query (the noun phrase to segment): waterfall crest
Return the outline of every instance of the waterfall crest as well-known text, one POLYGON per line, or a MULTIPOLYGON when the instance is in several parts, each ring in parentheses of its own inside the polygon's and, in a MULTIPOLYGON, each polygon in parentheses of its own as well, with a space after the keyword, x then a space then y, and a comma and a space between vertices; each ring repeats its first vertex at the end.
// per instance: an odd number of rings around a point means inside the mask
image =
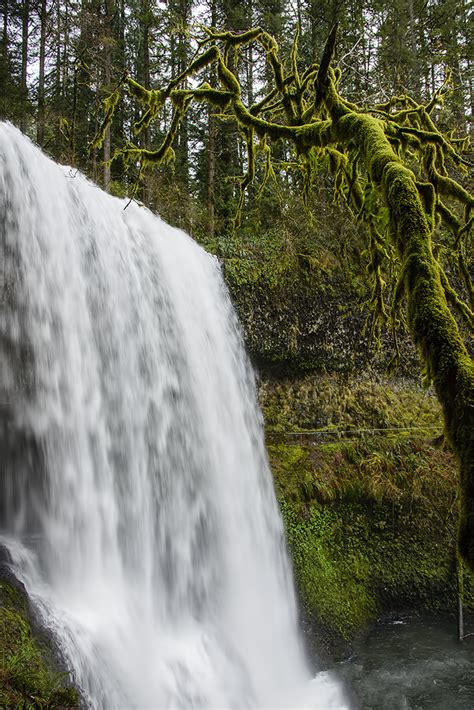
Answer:
POLYGON ((2 307, 0 322, 0 395, 6 469, 0 480, 0 525, 17 569, 41 615, 53 631, 90 707, 155 708, 346 707, 338 685, 322 673, 312 682, 298 635, 294 594, 282 527, 267 461, 253 377, 217 261, 180 230, 174 229, 142 207, 110 197, 75 170, 55 165, 11 125, 0 124, 0 240, 2 307))

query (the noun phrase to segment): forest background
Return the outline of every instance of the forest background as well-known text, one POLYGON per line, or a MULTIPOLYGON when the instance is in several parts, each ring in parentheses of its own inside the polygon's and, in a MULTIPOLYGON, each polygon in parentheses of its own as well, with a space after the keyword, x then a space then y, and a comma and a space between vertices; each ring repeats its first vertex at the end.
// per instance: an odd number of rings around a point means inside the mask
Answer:
MULTIPOLYGON (((359 225, 355 228, 344 206, 333 203, 333 178, 322 164, 308 200, 312 218, 301 208, 301 176, 292 163, 294 156, 289 145, 278 146, 280 167, 262 192, 252 188, 247 195, 242 225, 235 230, 233 221, 239 197, 239 178, 246 169, 243 141, 234 122, 216 119, 216 109, 194 105, 179 126, 174 146, 175 160, 173 166, 158 167, 138 177, 137 165, 125 166, 121 158, 111 161, 114 151, 132 138, 142 148, 158 147, 170 124, 171 112, 165 112, 135 139, 131 127, 138 117, 137 105, 123 96, 101 151, 89 149, 101 121, 101 101, 116 87, 125 70, 146 88, 162 86, 183 70, 193 55, 200 24, 238 31, 259 25, 277 39, 282 55, 288 54, 299 27, 299 58, 305 66, 318 60, 333 23, 340 23, 334 62, 343 71, 340 89, 345 98, 368 106, 407 91, 417 101, 427 100, 451 72, 454 87, 443 108, 434 112, 435 123, 462 136, 470 131, 474 101, 472 67, 473 48, 472 15, 466 0, 293 0, 209 0, 197 2, 190 0, 2 0, 0 52, 0 118, 14 122, 56 160, 80 169, 107 190, 122 197, 138 187, 135 195, 169 222, 188 231, 210 251, 219 255, 244 280, 264 277, 272 281, 301 267, 301 255, 330 264, 353 262, 357 273, 364 259, 364 229, 359 225)), ((265 94, 273 77, 262 53, 249 44, 236 70, 249 105, 265 94)), ((209 83, 215 86, 218 78, 210 70, 209 83)))

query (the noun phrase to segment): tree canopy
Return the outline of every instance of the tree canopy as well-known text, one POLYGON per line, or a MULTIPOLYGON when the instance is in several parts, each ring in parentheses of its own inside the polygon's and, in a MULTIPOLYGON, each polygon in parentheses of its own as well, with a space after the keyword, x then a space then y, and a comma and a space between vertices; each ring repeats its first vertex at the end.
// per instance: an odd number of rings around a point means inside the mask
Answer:
POLYGON ((234 120, 246 147, 245 172, 240 179, 240 197, 234 223, 238 226, 245 203, 246 191, 258 176, 265 185, 283 166, 277 146, 283 142, 293 150, 289 159, 302 175, 302 194, 305 201, 312 182, 323 164, 332 172, 336 195, 346 202, 354 218, 369 225, 371 269, 373 280, 372 304, 376 324, 389 318, 384 296, 383 262, 393 250, 399 258, 399 270, 390 307, 392 320, 404 319, 424 361, 425 375, 432 383, 443 408, 446 436, 460 462, 460 515, 459 550, 474 571, 474 366, 466 344, 473 325, 472 289, 466 258, 472 226, 473 197, 464 184, 468 168, 467 139, 443 131, 432 117, 453 88, 450 74, 425 104, 403 93, 372 105, 346 100, 339 90, 341 69, 330 66, 336 40, 336 25, 330 34, 319 62, 303 67, 298 52, 298 32, 285 62, 280 56, 278 43, 270 34, 258 27, 239 32, 203 28, 194 57, 164 87, 149 89, 125 73, 114 92, 104 101, 105 116, 91 147, 100 147, 124 91, 144 108, 132 128, 138 136, 170 105, 173 113, 169 128, 156 150, 129 142, 117 151, 115 158, 139 164, 141 168, 173 160, 176 136, 192 104, 209 103, 222 121, 234 120), (266 56, 268 92, 259 100, 250 104, 236 72, 240 55, 252 45, 266 56), (449 229, 452 237, 448 248, 455 253, 458 267, 456 275, 442 267, 435 232, 440 221, 449 229), (462 299, 455 283, 457 277, 467 297, 462 299), (213 69, 214 85, 205 80, 213 69))

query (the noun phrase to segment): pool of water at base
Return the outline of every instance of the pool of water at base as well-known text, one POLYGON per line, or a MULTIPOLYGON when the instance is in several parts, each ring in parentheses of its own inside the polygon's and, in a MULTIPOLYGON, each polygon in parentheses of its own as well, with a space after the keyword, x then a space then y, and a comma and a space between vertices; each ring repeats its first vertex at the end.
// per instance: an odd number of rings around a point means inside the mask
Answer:
MULTIPOLYGON (((401 618, 376 626, 364 640, 354 645, 352 657, 338 666, 337 672, 352 690, 355 708, 362 710, 474 710, 474 635, 469 635, 460 643, 457 639, 456 622, 430 618, 401 618)), ((465 633, 474 632, 474 622, 466 626, 465 633)))

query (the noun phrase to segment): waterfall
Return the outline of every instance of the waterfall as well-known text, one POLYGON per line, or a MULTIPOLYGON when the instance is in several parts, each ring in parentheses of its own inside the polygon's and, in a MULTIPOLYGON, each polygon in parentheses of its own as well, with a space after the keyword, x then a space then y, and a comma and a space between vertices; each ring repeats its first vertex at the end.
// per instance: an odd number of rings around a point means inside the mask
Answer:
POLYGON ((0 482, 0 527, 15 567, 44 623, 51 629, 88 706, 95 708, 346 708, 342 691, 333 679, 322 672, 312 679, 299 638, 291 571, 264 445, 262 419, 256 403, 255 383, 218 263, 182 231, 172 228, 145 208, 109 196, 74 169, 55 164, 10 124, 0 124, 0 243, 2 307, 0 319, 0 414, 3 418, 0 447, 6 455, 0 482))

